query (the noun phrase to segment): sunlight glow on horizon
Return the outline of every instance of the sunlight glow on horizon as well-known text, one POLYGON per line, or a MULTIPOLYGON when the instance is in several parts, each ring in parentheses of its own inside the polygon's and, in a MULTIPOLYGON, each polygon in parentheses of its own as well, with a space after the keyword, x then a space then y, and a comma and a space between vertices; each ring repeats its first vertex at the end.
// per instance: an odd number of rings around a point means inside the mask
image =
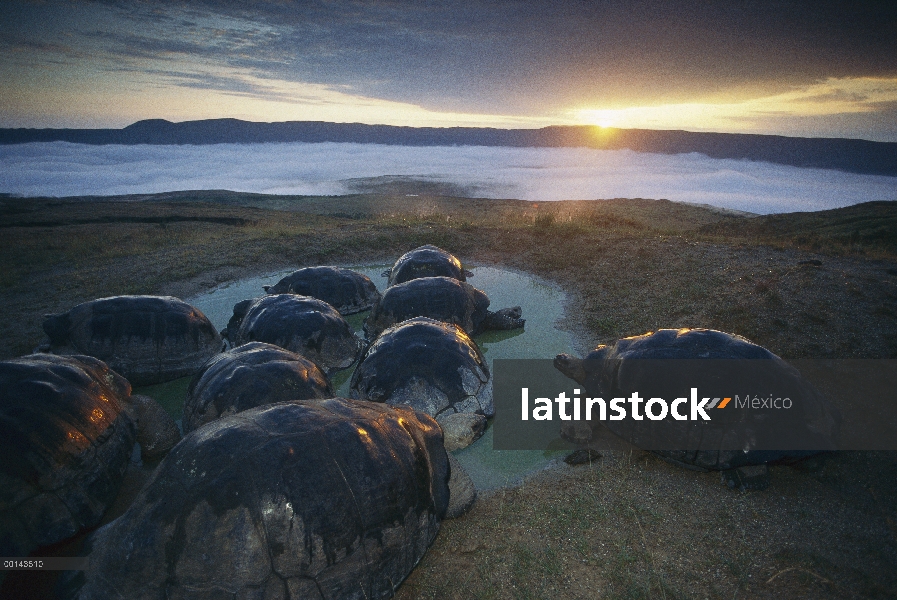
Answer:
POLYGON ((594 125, 601 128, 672 129, 742 133, 775 133, 783 135, 816 135, 829 133, 828 137, 841 137, 823 126, 793 127, 793 120, 813 118, 835 122, 844 116, 870 114, 889 104, 897 104, 897 78, 831 78, 781 93, 726 102, 711 100, 616 108, 586 107, 553 114, 514 115, 443 111, 412 103, 365 96, 348 86, 335 86, 263 77, 251 70, 217 68, 204 73, 167 74, 163 76, 135 75, 126 82, 86 77, 76 82, 59 80, 54 70, 34 75, 39 81, 32 87, 14 91, 0 88, 0 127, 123 127, 144 119, 159 118, 177 122, 202 119, 233 118, 259 122, 310 121, 377 124, 416 127, 464 127, 539 128, 554 125, 594 125), (231 90, 206 87, 207 81, 226 80, 234 86, 231 90))
POLYGON ((175 122, 227 118, 258 122, 313 121, 413 127, 482 127, 524 129, 575 125, 848 138, 897 143, 897 54, 893 50, 895 8, 826 5, 811 13, 790 3, 754 3, 736 8, 684 1, 655 3, 630 11, 626 2, 606 7, 577 2, 560 11, 537 1, 461 3, 418 3, 411 7, 389 2, 351 3, 351 11, 338 2, 170 2, 154 3, 143 0, 9 0, 0 6, 0 128, 118 128, 152 118, 175 122))
POLYGON ((583 108, 574 112, 574 119, 577 123, 607 127, 655 129, 693 129, 723 131, 735 129, 748 132, 769 128, 769 124, 777 119, 792 117, 819 117, 872 112, 884 103, 897 103, 897 78, 830 78, 812 85, 767 97, 753 98, 735 102, 698 102, 606 109, 583 108))
MULTIPOLYGON (((188 78, 173 76, 142 80, 136 77, 126 86, 105 81, 82 81, 75 85, 66 85, 48 92, 39 85, 25 92, 0 89, 0 127, 122 127, 144 119, 158 118, 174 121, 226 118, 271 122, 298 121, 354 122, 417 127, 459 127, 536 128, 559 124, 576 124, 568 118, 453 112, 433 110, 415 104, 359 95, 347 86, 334 86, 259 77, 249 70, 220 70, 188 78), (220 77, 239 84, 240 91, 204 88, 201 84, 203 77, 220 77), (100 116, 97 112, 98 107, 105 109, 100 116)), ((51 72, 47 85, 53 85, 51 72)))

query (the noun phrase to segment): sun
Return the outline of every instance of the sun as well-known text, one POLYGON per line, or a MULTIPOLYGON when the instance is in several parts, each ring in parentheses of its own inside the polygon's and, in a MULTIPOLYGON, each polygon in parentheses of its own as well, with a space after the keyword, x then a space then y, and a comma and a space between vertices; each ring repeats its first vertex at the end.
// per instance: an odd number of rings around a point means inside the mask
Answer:
POLYGON ((577 120, 585 124, 593 125, 601 127, 613 127, 618 123, 619 119, 618 111, 605 109, 582 109, 577 112, 577 120))

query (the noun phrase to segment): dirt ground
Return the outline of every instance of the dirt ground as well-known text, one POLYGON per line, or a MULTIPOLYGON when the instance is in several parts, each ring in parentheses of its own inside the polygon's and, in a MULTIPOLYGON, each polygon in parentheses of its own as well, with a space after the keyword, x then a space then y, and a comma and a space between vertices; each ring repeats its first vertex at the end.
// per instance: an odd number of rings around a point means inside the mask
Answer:
MULTIPOLYGON (((188 296, 240 277, 292 267, 394 260, 406 250, 425 243, 440 245, 470 264, 496 264, 533 273, 562 287, 568 295, 564 327, 575 333, 582 353, 600 343, 661 328, 710 327, 740 334, 786 358, 897 358, 897 263, 890 236, 862 237, 870 225, 852 231, 841 213, 797 215, 787 222, 759 228, 754 218, 663 201, 634 200, 552 203, 434 198, 354 197, 330 198, 263 197, 222 191, 117 199, 3 199, 0 203, 0 305, 6 318, 0 324, 0 359, 27 353, 41 341, 42 314, 64 311, 81 301, 109 295, 143 293, 188 296)), ((482 495, 467 516, 444 523, 436 542, 398 592, 397 598, 897 598, 897 453, 843 452, 794 467, 774 466, 768 490, 742 493, 721 485, 719 473, 690 472, 634 449, 606 454, 591 465, 562 468, 534 476, 519 487, 482 495)), ((867 209, 873 227, 890 231, 897 214, 890 206, 867 209)))

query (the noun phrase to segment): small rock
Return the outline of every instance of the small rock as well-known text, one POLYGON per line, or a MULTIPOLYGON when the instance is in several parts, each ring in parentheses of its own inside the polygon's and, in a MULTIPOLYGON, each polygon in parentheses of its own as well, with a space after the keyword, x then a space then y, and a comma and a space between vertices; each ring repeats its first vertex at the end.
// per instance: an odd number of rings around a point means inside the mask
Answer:
POLYGON ((600 459, 602 455, 596 451, 590 448, 585 449, 579 449, 573 452, 564 459, 567 464, 574 466, 585 464, 590 464, 600 459))
POLYGON ((130 397, 134 409, 137 426, 137 440, 141 448, 141 455, 143 460, 156 460, 163 456, 181 440, 181 434, 175 421, 155 399, 143 395, 135 394, 130 397))
POLYGON ((451 413, 436 418, 443 430, 445 450, 449 452, 465 448, 481 437, 485 431, 487 420, 484 415, 473 413, 451 413))
POLYGON ((472 481, 469 475, 463 467, 451 453, 447 453, 450 467, 449 492, 449 503, 445 519, 453 519, 461 516, 470 510, 476 498, 476 490, 472 481))
POLYGON ((736 488, 742 491, 753 490, 757 491, 767 489, 770 482, 770 477, 768 467, 765 463, 760 465, 747 466, 726 470, 721 472, 721 476, 722 482, 730 488, 736 488))
POLYGON ((806 260, 798 261, 798 266, 815 266, 817 267, 822 266, 822 261, 815 259, 806 260))
POLYGON ((787 464, 792 468, 799 471, 814 474, 821 473, 827 461, 831 454, 827 453, 821 453, 805 458, 803 458, 787 464))
POLYGON ((567 422, 562 424, 560 432, 562 438, 577 444, 586 444, 591 441, 593 434, 592 426, 590 422, 578 421, 567 422))

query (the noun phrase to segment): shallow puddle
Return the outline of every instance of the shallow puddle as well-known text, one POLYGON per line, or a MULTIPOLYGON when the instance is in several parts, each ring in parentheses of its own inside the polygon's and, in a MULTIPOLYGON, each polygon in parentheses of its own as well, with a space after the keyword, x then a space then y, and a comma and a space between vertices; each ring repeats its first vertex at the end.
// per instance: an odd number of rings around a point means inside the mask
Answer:
MULTIPOLYGON (((469 267, 474 274, 468 282, 489 295, 491 310, 520 305, 526 322, 524 330, 490 331, 474 338, 491 366, 494 359, 539 358, 553 358, 557 353, 573 351, 573 339, 569 333, 556 328, 556 323, 563 317, 564 293, 530 275, 492 267, 469 267)), ((492 449, 492 430, 491 426, 482 438, 469 448, 454 453, 469 472, 477 488, 481 490, 517 484, 527 475, 544 468, 567 450, 547 451, 501 451, 492 449)), ((224 328, 231 316, 234 303, 264 295, 263 285, 274 285, 292 269, 224 284, 206 293, 184 300, 201 310, 219 330, 224 328)), ((157 399, 176 420, 180 421, 189 378, 135 390, 157 399)), ((348 267, 369 276, 382 293, 388 280, 380 275, 391 265, 369 265, 348 267)), ((353 369, 347 369, 331 377, 337 395, 349 397, 349 385, 353 369)), ((346 318, 362 337, 361 326, 368 313, 364 312, 346 318)))

